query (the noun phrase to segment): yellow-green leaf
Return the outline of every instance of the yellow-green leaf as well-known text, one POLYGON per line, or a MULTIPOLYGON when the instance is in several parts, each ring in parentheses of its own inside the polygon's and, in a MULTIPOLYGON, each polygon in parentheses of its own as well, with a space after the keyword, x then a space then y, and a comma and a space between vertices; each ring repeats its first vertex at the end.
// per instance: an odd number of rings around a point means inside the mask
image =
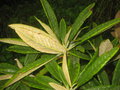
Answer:
POLYGON ((67 63, 67 58, 66 60, 67 56, 66 58, 66 52, 63 56, 63 58, 62 69, 65 77, 69 85, 71 86, 71 82, 69 73, 67 63))
POLYGON ((27 44, 20 39, 14 38, 0 38, 0 42, 2 42, 6 43, 19 45, 24 46, 29 46, 27 44))
POLYGON ((39 19, 35 17, 36 19, 42 26, 47 32, 48 34, 49 32, 49 36, 50 35, 55 38, 56 38, 57 41, 57 37, 56 36, 49 26, 44 23, 39 19))
POLYGON ((0 80, 4 80, 9 79, 14 75, 8 74, 6 75, 0 75, 0 80))
POLYGON ((49 83, 50 86, 56 90, 69 90, 64 87, 55 83, 51 83, 53 82, 49 83))
POLYGON ((22 24, 12 24, 8 26, 12 27, 11 28, 15 29, 16 33, 22 38, 22 40, 30 46, 39 51, 42 52, 56 54, 63 53, 67 50, 57 41, 59 40, 57 40, 50 35, 43 31, 37 28, 30 26, 22 24))

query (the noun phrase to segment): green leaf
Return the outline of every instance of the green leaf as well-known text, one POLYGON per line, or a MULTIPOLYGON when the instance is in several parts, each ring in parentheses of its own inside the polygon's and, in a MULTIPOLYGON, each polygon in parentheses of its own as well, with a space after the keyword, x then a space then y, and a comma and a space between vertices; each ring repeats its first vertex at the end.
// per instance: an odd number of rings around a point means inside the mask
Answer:
POLYGON ((30 87, 29 87, 26 85, 22 83, 20 83, 19 87, 15 90, 31 90, 30 87))
POLYGON ((72 28, 71 32, 72 30, 69 40, 72 40, 75 36, 82 25, 87 18, 92 14, 92 10, 91 10, 94 6, 96 4, 93 4, 95 3, 91 4, 82 11, 77 18, 72 26, 72 28))
POLYGON ((60 33, 60 37, 62 41, 63 43, 64 41, 64 39, 66 35, 66 23, 64 19, 61 19, 60 24, 60 31, 59 35, 60 33))
POLYGON ((63 82, 66 87, 68 85, 63 73, 61 68, 57 63, 56 61, 53 61, 49 62, 49 63, 45 65, 47 69, 53 77, 56 77, 54 78, 61 82, 63 82))
POLYGON ((18 88, 21 82, 18 82, 14 84, 7 88, 5 89, 8 90, 19 90, 16 88, 18 88))
POLYGON ((38 55, 39 54, 27 54, 25 58, 24 63, 25 66, 31 63, 32 63, 37 59, 38 55))
POLYGON ((50 82, 57 83, 55 80, 47 76, 38 76, 35 78, 37 82, 47 87, 51 88, 51 86, 49 84, 50 82))
POLYGON ((52 89, 51 89, 47 87, 46 87, 38 82, 36 81, 35 77, 26 77, 23 79, 23 83, 24 83, 30 87, 37 88, 37 89, 41 89, 45 88, 45 90, 54 90, 52 89))
POLYGON ((100 68, 101 70, 109 60, 116 54, 119 49, 120 48, 116 47, 107 52, 102 55, 96 59, 95 60, 91 60, 82 71, 79 76, 78 82, 77 85, 78 86, 82 85, 86 82, 90 80, 99 70, 100 72, 100 68))
POLYGON ((12 84, 18 81, 24 77, 28 75, 34 71, 38 69, 49 62, 56 58, 57 58, 58 55, 54 56, 56 55, 42 55, 44 56, 34 62, 30 64, 29 64, 21 69, 13 75, 13 77, 5 84, 3 88, 7 87, 12 84))
POLYGON ((112 81, 112 85, 120 85, 120 60, 118 60, 116 67, 114 72, 112 81))
POLYGON ((74 56, 69 56, 68 59, 68 65, 70 77, 72 84, 73 85, 76 81, 78 78, 80 71, 80 63, 78 62, 80 62, 79 58, 78 58, 74 56))
POLYGON ((102 85, 110 85, 109 77, 108 76, 105 70, 101 70, 98 74, 97 76, 99 81, 102 85))
POLYGON ((76 47, 76 50, 78 50, 83 53, 85 52, 85 48, 82 46, 80 45, 76 47))
POLYGON ((83 42, 92 37, 101 33, 110 28, 114 25, 120 22, 120 19, 116 18, 118 19, 114 19, 109 21, 97 26, 84 35, 81 37, 79 42, 77 42, 77 45, 83 42))
POLYGON ((96 78, 94 78, 92 79, 86 83, 82 86, 81 85, 80 89, 84 90, 97 86, 101 85, 100 84, 96 78))
POLYGON ((54 13, 54 12, 51 7, 47 1, 48 0, 40 0, 42 4, 44 11, 47 17, 52 30, 56 33, 56 35, 60 36, 59 35, 58 31, 59 29, 58 28, 58 24, 57 19, 54 13))
POLYGON ((12 51, 18 53, 26 54, 31 53, 40 53, 40 52, 30 47, 23 46, 19 46, 15 45, 13 46, 9 46, 11 47, 7 48, 8 51, 12 51))
POLYGON ((115 86, 109 85, 111 86, 99 86, 87 89, 85 90, 119 90, 120 88, 120 86, 115 86))
POLYGON ((54 90, 49 84, 49 82, 56 82, 56 81, 49 77, 45 76, 39 76, 35 77, 25 77, 23 81, 24 83, 31 87, 36 88, 42 90, 40 89, 45 90, 54 90))
POLYGON ((78 51, 74 50, 70 51, 69 50, 69 54, 73 56, 77 57, 81 59, 88 60, 90 60, 90 57, 87 55, 78 51))
POLYGON ((9 74, 13 74, 17 71, 19 70, 16 66, 6 63, 0 63, 0 73, 9 74))

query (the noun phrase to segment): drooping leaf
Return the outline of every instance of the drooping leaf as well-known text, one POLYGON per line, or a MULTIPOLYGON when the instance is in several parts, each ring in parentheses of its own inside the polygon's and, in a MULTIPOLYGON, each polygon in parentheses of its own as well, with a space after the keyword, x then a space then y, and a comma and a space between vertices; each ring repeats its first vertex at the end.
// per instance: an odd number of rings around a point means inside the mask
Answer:
POLYGON ((58 37, 59 35, 59 31, 57 19, 54 13, 54 12, 51 7, 47 1, 48 0, 40 0, 42 4, 44 11, 47 17, 51 28, 55 33, 58 37))
POLYGON ((79 76, 79 77, 78 81, 77 86, 79 86, 83 84, 92 78, 100 69, 104 67, 107 62, 114 56, 119 49, 120 48, 116 47, 107 52, 101 55, 101 56, 94 60, 91 60, 82 71, 79 76))
POLYGON ((21 69, 13 75, 13 77, 5 84, 3 88, 7 87, 12 84, 18 81, 24 77, 28 75, 39 68, 51 61, 57 57, 58 55, 57 56, 53 55, 45 55, 45 57, 43 58, 41 58, 30 64, 29 64, 21 69))
POLYGON ((120 85, 120 60, 118 60, 116 67, 114 72, 112 81, 112 85, 120 85))
POLYGON ((92 14, 92 10, 91 10, 94 6, 96 4, 93 4, 95 3, 91 4, 82 11, 77 18, 72 26, 71 34, 69 40, 72 40, 77 33, 80 28, 86 19, 92 14))
POLYGON ((99 56, 100 56, 104 53, 110 51, 113 47, 113 46, 109 39, 108 39, 104 41, 100 44, 99 49, 99 56))
POLYGON ((40 53, 40 52, 30 47, 23 46, 19 46, 15 45, 13 46, 11 46, 7 48, 8 51, 12 51, 18 53, 26 54, 31 53, 40 53))
POLYGON ((12 44, 24 46, 29 46, 27 44, 20 39, 16 38, 0 38, 0 42, 2 42, 12 44))
POLYGON ((15 29, 16 33, 22 38, 22 40, 30 46, 39 51, 47 53, 51 53, 56 54, 65 52, 65 48, 58 42, 59 41, 53 38, 53 37, 41 30, 37 28, 30 26, 22 24, 10 24, 12 25, 8 25, 13 29, 15 29))
POLYGON ((49 83, 51 87, 52 87, 56 90, 69 90, 64 87, 55 83, 50 83, 52 82, 49 83))
POLYGON ((79 37, 79 42, 77 42, 77 44, 75 45, 77 45, 85 41, 90 38, 99 34, 110 28, 114 25, 120 22, 120 19, 114 19, 112 20, 111 20, 102 24, 99 25, 94 28, 80 38, 79 37))

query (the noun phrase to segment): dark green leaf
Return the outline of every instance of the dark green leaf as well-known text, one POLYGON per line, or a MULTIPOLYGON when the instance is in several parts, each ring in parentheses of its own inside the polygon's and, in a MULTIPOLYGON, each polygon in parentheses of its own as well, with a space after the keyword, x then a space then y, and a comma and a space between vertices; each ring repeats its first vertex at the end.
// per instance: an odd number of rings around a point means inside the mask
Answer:
MULTIPOLYGON (((30 87, 29 87, 26 85, 22 83, 20 83, 19 87, 15 90, 31 90, 30 87)), ((13 90, 13 89, 12 88, 12 90, 13 90)))
POLYGON ((7 48, 8 51, 12 51, 18 53, 26 54, 31 53, 41 53, 30 47, 22 46, 13 45, 15 46, 9 46, 11 47, 7 48))
POLYGON ((72 40, 75 36, 82 25, 87 18, 92 14, 92 10, 91 10, 94 6, 96 4, 93 4, 95 3, 91 4, 82 11, 77 18, 72 26, 71 34, 69 40, 72 40))
POLYGON ((45 90, 55 90, 47 83, 52 82, 56 82, 56 81, 46 76, 38 76, 40 77, 36 76, 38 77, 27 77, 23 79, 25 80, 23 80, 25 84, 26 84, 31 87, 36 88, 42 90, 40 89, 45 90))
POLYGON ((33 62, 37 59, 38 55, 39 54, 27 54, 25 58, 24 63, 25 66, 33 62))
POLYGON ((79 46, 76 47, 76 50, 80 50, 79 51, 84 53, 85 52, 85 48, 84 47, 79 45, 79 46))
POLYGON ((112 27, 114 25, 120 22, 120 19, 116 18, 118 19, 114 19, 109 21, 97 26, 84 35, 81 37, 79 42, 77 42, 77 45, 92 37, 101 33, 102 32, 103 32, 108 29, 112 27))
POLYGON ((7 88, 5 89, 8 90, 17 90, 17 89, 21 82, 18 82, 14 84, 7 88))
POLYGON ((101 70, 105 65, 116 53, 119 49, 120 48, 116 47, 107 52, 101 55, 101 56, 94 60, 91 60, 82 71, 79 76, 79 77, 78 81, 77 86, 79 86, 90 80, 99 70, 100 72, 100 68, 101 70))
POLYGON ((82 59, 86 60, 90 60, 90 57, 87 55, 78 51, 73 50, 75 51, 70 51, 69 54, 72 54, 70 55, 75 56, 82 59))
POLYGON ((0 63, 0 73, 9 74, 13 74, 17 71, 19 70, 16 66, 6 63, 0 63))
POLYGON ((68 59, 68 65, 70 77, 72 84, 74 84, 78 78, 80 71, 80 62, 79 58, 78 58, 74 56, 69 56, 68 59))
POLYGON ((80 89, 84 90, 97 86, 101 85, 100 84, 96 78, 94 78, 92 79, 82 86, 81 85, 80 89))
POLYGON ((114 72, 112 81, 112 85, 120 85, 120 60, 118 60, 116 67, 114 72))
POLYGON ((101 70, 98 74, 98 76, 97 74, 99 82, 103 85, 110 85, 109 77, 108 76, 105 70, 101 70))
POLYGON ((61 35, 59 35, 62 41, 64 41, 64 40, 66 33, 66 23, 64 19, 61 19, 60 24, 60 33, 59 34, 61 35))
POLYGON ((59 31, 58 27, 58 23, 55 15, 54 12, 51 7, 47 1, 48 0, 40 0, 42 4, 44 11, 47 17, 52 30, 57 34, 55 35, 58 35, 59 37, 59 33, 58 33, 59 31))
POLYGON ((45 65, 47 69, 51 74, 53 76, 59 81, 65 83, 63 84, 67 86, 68 85, 63 73, 61 68, 57 63, 56 61, 53 61, 49 62, 49 63, 45 65))

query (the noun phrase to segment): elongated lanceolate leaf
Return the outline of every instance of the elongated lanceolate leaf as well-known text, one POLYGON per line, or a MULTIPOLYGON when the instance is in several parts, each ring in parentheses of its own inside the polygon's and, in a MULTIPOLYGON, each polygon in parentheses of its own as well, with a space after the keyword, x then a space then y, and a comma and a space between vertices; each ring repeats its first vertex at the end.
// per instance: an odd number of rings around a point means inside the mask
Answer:
POLYGON ((42 26, 47 32, 47 33, 53 37, 57 40, 57 38, 53 31, 52 31, 50 27, 37 18, 35 16, 36 19, 42 26))
POLYGON ((112 20, 111 20, 102 24, 97 26, 84 35, 80 38, 80 41, 75 45, 77 45, 92 37, 101 33, 110 28, 114 25, 120 22, 120 19, 114 19, 112 20))
POLYGON ((31 26, 20 24, 10 24, 12 25, 8 25, 13 29, 15 29, 16 33, 23 39, 23 41, 35 49, 42 52, 49 53, 57 54, 60 53, 64 53, 66 51, 64 47, 55 39, 51 36, 43 31, 37 28, 31 26))
POLYGON ((114 56, 119 49, 120 48, 116 47, 107 52, 101 55, 101 56, 94 60, 91 60, 86 66, 80 74, 79 77, 77 85, 78 86, 82 85, 93 77, 100 69, 104 67, 107 62, 114 56))
POLYGON ((31 54, 36 53, 40 53, 40 52, 36 50, 31 47, 22 46, 14 45, 9 47, 8 46, 7 50, 10 51, 18 53, 26 54, 30 54, 31 52, 31 54))
POLYGON ((55 33, 55 34, 59 36, 59 33, 57 32, 59 32, 58 28, 58 24, 57 19, 54 13, 54 12, 51 7, 47 1, 48 0, 40 0, 42 4, 44 11, 47 17, 51 28, 55 33))
POLYGON ((18 81, 24 77, 28 75, 39 68, 46 64, 52 60, 58 57, 58 55, 54 56, 56 55, 44 55, 46 56, 42 58, 42 57, 34 62, 30 64, 29 64, 21 69, 15 74, 13 76, 4 86, 3 88, 7 87, 12 84, 18 81))
POLYGON ((7 74, 5 75, 0 75, 0 80, 4 80, 9 79, 14 75, 11 74, 7 74))
POLYGON ((120 60, 118 60, 116 67, 114 72, 112 81, 112 85, 120 85, 120 60))
POLYGON ((63 56, 62 69, 67 82, 68 82, 68 83, 71 87, 71 82, 69 73, 68 69, 67 60, 66 52, 63 56))
POLYGON ((54 59, 53 61, 52 61, 45 65, 50 74, 56 79, 60 82, 64 82, 63 83, 67 88, 68 84, 65 77, 63 72, 62 69, 54 59))
POLYGON ((63 43, 64 41, 64 39, 67 31, 66 30, 66 23, 64 19, 61 19, 59 29, 60 27, 60 37, 62 41, 63 43))
POLYGON ((72 40, 75 36, 82 25, 87 18, 92 14, 92 10, 91 10, 94 6, 96 4, 93 4, 95 3, 91 4, 82 11, 77 18, 72 26, 72 28, 71 32, 72 30, 69 40, 72 40))
POLYGON ((56 90, 69 90, 64 87, 55 83, 50 83, 52 82, 49 83, 51 87, 52 87, 56 90))
POLYGON ((15 66, 7 63, 0 63, 0 73, 7 74, 13 74, 19 70, 18 67, 15 66))
POLYGON ((20 39, 14 38, 0 38, 0 42, 2 42, 6 43, 19 45, 24 46, 29 46, 27 44, 20 39))

